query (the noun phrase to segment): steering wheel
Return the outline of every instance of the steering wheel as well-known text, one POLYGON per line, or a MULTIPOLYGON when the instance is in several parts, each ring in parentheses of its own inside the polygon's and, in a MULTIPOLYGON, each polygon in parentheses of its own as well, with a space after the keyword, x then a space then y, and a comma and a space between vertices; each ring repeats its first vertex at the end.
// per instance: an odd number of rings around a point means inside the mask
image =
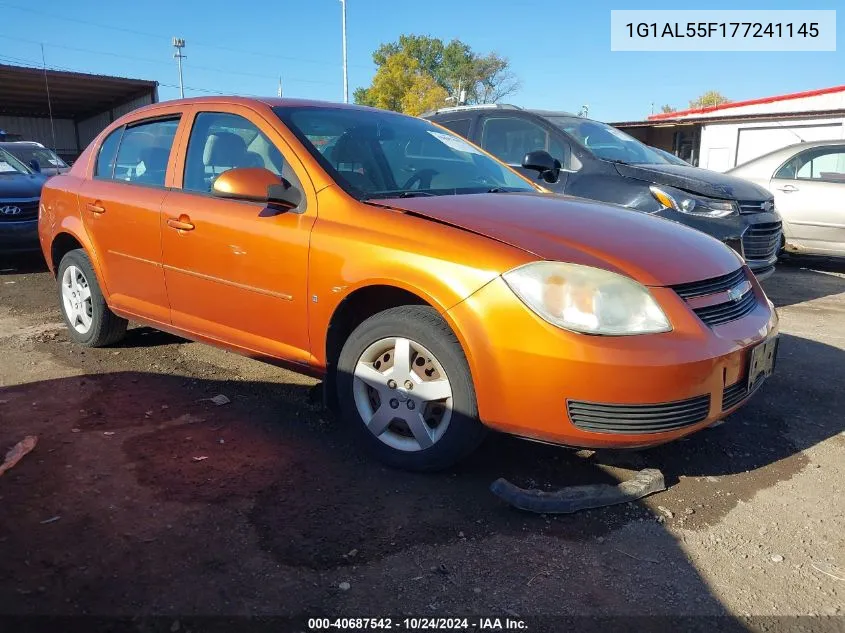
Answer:
POLYGON ((411 189, 414 184, 418 184, 417 189, 430 189, 433 177, 439 173, 437 170, 431 169, 423 169, 414 174, 402 185, 402 189, 405 190, 411 189))

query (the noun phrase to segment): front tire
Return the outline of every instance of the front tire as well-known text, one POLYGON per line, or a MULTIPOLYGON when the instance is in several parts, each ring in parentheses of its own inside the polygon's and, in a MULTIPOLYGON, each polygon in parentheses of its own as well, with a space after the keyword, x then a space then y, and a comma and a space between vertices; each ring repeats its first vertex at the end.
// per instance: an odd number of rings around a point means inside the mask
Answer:
POLYGON ((340 413, 376 457, 390 466, 413 471, 430 471, 448 468, 474 450, 483 439, 486 429, 479 420, 474 389, 468 365, 460 344, 449 326, 432 307, 414 305, 388 309, 367 319, 356 328, 345 343, 338 362, 336 380, 340 413))
POLYGON ((63 257, 58 267, 59 295, 61 309, 71 340, 86 347, 100 347, 112 344, 123 338, 127 329, 128 321, 114 314, 106 303, 89 258, 83 250, 77 249, 69 252, 63 257))

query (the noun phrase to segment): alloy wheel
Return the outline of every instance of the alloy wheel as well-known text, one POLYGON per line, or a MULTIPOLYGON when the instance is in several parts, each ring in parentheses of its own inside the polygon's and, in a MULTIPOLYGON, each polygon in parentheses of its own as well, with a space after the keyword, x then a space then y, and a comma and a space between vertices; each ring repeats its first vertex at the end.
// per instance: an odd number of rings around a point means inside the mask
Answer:
POLYGON ((369 431, 383 443, 397 450, 412 452, 424 450, 434 445, 443 437, 452 417, 452 388, 443 366, 427 348, 403 336, 380 339, 365 349, 355 366, 353 384, 353 394, 358 413, 369 431))
POLYGON ((80 268, 74 265, 69 265, 64 271, 61 282, 61 286, 64 312, 71 326, 80 334, 87 334, 93 324, 93 308, 91 296, 91 290, 87 278, 80 268))

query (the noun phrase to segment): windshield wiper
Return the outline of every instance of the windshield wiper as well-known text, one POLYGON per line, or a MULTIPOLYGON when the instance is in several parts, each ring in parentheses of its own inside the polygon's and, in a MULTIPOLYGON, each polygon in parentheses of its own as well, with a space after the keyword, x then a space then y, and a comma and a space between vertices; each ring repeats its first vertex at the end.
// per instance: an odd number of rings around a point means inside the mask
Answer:
POLYGON ((401 198, 409 198, 425 196, 434 196, 435 194, 423 191, 412 191, 403 191, 396 197, 401 198))

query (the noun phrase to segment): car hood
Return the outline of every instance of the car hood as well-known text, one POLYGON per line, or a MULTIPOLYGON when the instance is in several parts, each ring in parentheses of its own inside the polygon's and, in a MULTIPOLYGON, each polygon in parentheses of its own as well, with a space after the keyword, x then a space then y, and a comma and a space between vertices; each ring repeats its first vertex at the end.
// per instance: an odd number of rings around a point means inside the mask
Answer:
POLYGON ((758 185, 734 176, 692 166, 670 165, 631 165, 615 163, 619 175, 660 185, 675 187, 692 193, 710 197, 737 200, 767 200, 772 198, 772 194, 758 185))
POLYGON ((534 193, 498 193, 389 199, 370 202, 473 232, 521 249, 542 259, 584 264, 624 274, 646 285, 663 286, 701 280, 730 273, 739 267, 740 259, 732 250, 710 236, 675 222, 612 205, 562 195, 534 193))
POLYGON ((35 198, 39 197, 44 183, 48 178, 39 174, 0 174, 0 200, 35 198))

